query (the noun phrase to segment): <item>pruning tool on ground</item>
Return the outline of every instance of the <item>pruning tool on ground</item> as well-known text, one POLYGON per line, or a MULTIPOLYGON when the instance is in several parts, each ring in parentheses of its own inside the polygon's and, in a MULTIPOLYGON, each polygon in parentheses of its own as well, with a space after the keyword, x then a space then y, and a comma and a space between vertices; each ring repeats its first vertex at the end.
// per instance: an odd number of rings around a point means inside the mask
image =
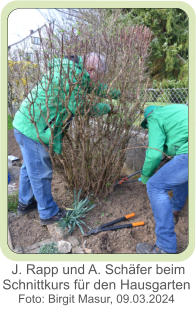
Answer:
POLYGON ((118 229, 129 228, 140 226, 142 226, 144 225, 144 221, 132 222, 134 223, 129 224, 125 224, 113 226, 113 225, 122 221, 125 221, 135 216, 135 214, 133 211, 132 213, 124 215, 123 217, 119 218, 105 224, 103 224, 96 228, 92 229, 88 232, 83 235, 85 236, 89 236, 93 234, 96 234, 103 231, 116 230, 118 229))

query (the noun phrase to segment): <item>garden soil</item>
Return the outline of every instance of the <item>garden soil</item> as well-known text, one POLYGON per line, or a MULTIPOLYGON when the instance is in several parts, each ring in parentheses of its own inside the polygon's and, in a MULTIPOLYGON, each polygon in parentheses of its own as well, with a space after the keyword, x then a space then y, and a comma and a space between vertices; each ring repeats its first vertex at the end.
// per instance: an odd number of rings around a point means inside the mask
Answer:
MULTIPOLYGON (((129 229, 124 229, 113 231, 102 232, 85 238, 77 228, 72 235, 77 238, 86 253, 101 254, 132 254, 136 253, 136 243, 141 242, 155 243, 154 226, 155 228, 152 212, 146 191, 146 186, 138 182, 134 182, 120 185, 116 187, 110 195, 105 198, 96 201, 96 207, 88 213, 85 219, 86 224, 91 228, 98 227, 101 223, 106 223, 114 219, 119 218, 128 213, 135 212, 135 217, 128 221, 123 223, 128 223, 138 221, 144 221, 145 225, 129 229)), ((8 223, 13 245, 15 248, 20 247, 21 251, 27 247, 51 237, 46 227, 40 226, 38 212, 31 212, 28 216, 18 217, 14 214, 10 213, 8 223)), ((53 196, 59 207, 71 207, 74 198, 67 188, 62 176, 57 173, 53 173, 52 190, 53 196)), ((178 246, 178 253, 183 252, 188 245, 188 207, 187 203, 181 213, 179 221, 175 228, 177 236, 178 246)), ((19 157, 18 166, 22 164, 22 159, 20 151, 13 135, 13 131, 8 131, 8 155, 13 155, 19 157)))

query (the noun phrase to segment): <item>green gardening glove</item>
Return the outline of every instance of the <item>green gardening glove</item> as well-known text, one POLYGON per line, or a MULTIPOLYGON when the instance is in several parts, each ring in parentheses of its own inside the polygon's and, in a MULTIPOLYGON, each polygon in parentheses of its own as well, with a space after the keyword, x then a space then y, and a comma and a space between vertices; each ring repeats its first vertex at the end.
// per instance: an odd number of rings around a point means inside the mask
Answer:
POLYGON ((144 184, 146 184, 148 180, 150 177, 149 177, 142 175, 141 176, 141 182, 144 184))

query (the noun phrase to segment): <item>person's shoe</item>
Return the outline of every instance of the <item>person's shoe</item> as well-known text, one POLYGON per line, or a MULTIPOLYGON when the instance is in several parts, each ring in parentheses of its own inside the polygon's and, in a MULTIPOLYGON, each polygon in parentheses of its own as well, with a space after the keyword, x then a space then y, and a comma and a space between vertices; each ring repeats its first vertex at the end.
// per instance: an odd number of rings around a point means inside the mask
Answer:
POLYGON ((37 201, 33 198, 31 202, 27 205, 24 204, 20 202, 18 202, 17 210, 17 214, 18 216, 22 216, 28 213, 29 213, 37 208, 37 201))
POLYGON ((179 216, 180 212, 178 211, 174 211, 173 214, 173 218, 175 226, 177 224, 179 220, 179 216))
POLYGON ((43 227, 44 226, 55 223, 62 219, 63 218, 68 214, 69 214, 69 211, 65 210, 67 209, 63 209, 59 208, 59 210, 56 215, 55 215, 52 217, 48 219, 41 219, 40 217, 40 223, 43 227))
POLYGON ((164 251, 157 246, 156 245, 152 245, 147 243, 138 243, 136 246, 136 253, 145 254, 166 254, 168 253, 164 251))

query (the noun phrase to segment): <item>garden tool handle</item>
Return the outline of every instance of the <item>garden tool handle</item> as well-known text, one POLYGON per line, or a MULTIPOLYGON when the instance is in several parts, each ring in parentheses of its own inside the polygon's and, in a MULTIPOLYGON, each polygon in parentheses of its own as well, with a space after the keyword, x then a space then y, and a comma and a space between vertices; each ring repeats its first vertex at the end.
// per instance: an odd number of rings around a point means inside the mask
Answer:
POLYGON ((128 179, 132 177, 141 173, 143 171, 141 169, 137 171, 132 174, 127 176, 128 179))
POLYGON ((108 227, 115 224, 120 222, 123 221, 124 221, 135 216, 135 214, 133 211, 132 213, 125 215, 122 217, 114 220, 105 224, 103 224, 99 227, 101 228, 108 227))
MULTIPOLYGON (((106 224, 104 224, 108 226, 103 227, 103 224, 102 227, 99 227, 95 229, 93 229, 87 233, 85 234, 84 235, 84 236, 88 236, 92 234, 96 234, 103 231, 116 230, 118 229, 129 228, 140 226, 143 226, 144 225, 144 221, 135 222, 130 224, 124 224, 111 227, 109 226, 112 226, 114 221, 106 224)), ((122 220, 123 216, 122 218, 119 219, 122 220)))
POLYGON ((139 222, 134 222, 132 223, 132 227, 143 226, 144 225, 144 221, 137 221, 139 222))
POLYGON ((129 224, 124 224, 111 227, 107 227, 100 229, 100 231, 104 231, 115 230, 127 228, 130 228, 139 226, 143 226, 144 224, 144 222, 142 221, 138 221, 140 222, 136 222, 129 224))
POLYGON ((135 216, 135 213, 133 212, 124 216, 126 218, 124 219, 129 219, 135 216))

